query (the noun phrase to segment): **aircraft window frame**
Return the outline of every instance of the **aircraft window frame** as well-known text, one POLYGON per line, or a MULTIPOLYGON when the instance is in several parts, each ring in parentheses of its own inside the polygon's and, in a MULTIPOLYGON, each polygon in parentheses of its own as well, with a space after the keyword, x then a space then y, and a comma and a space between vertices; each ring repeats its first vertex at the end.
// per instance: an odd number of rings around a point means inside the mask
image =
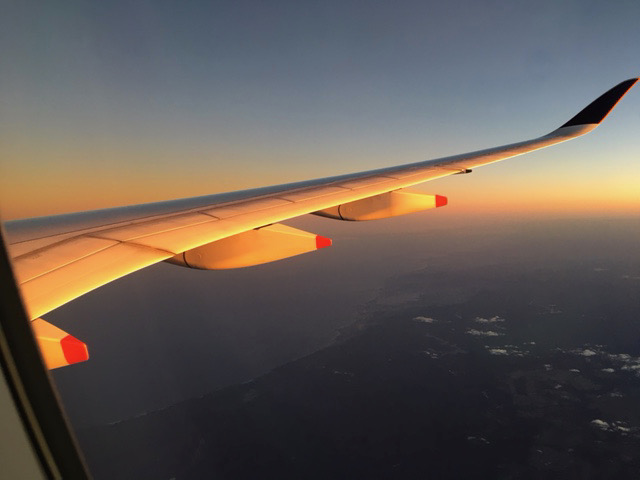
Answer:
POLYGON ((26 434, 45 477, 50 478, 70 478, 82 480, 91 478, 73 433, 67 420, 41 356, 21 299, 15 280, 6 248, 4 231, 0 228, 0 282, 2 286, 0 300, 0 365, 26 434))

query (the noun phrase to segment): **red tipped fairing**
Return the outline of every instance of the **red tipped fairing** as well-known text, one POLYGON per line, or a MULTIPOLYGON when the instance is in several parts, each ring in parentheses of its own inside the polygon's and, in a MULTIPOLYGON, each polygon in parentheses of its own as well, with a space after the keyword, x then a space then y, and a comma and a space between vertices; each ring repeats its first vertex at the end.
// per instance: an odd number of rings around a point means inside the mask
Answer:
POLYGON ((375 220, 393 217, 440 207, 447 204, 447 198, 443 196, 427 194, 400 189, 369 197, 352 202, 342 204, 329 208, 313 212, 313 214, 339 220, 350 221, 360 221, 375 220))
POLYGON ((48 369, 53 369, 85 361, 89 359, 88 349, 86 344, 59 328, 40 318, 31 322, 32 327, 44 361, 48 369))
POLYGON ((68 335, 59 341, 62 348, 64 356, 68 363, 71 364, 82 362, 88 360, 89 357, 87 345, 71 335, 68 335))
POLYGON ((332 245, 332 241, 330 238, 317 235, 316 238, 316 248, 319 249, 328 247, 332 245))
POLYGON ((448 200, 447 197, 439 195, 435 195, 435 204, 436 208, 440 207, 445 206, 448 204, 448 200))
POLYGON ((167 260, 170 263, 191 268, 211 270, 238 268, 252 266, 279 260, 331 246, 331 239, 281 224, 274 224, 261 228, 255 229, 195 248, 167 260))

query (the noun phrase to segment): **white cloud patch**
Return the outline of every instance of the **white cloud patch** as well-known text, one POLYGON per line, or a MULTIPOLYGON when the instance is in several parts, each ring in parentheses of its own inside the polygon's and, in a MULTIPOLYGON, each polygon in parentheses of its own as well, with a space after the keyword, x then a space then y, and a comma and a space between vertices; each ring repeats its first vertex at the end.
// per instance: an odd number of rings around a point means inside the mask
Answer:
POLYGON ((638 429, 635 427, 630 427, 626 422, 620 421, 607 422, 603 420, 599 419, 594 419, 589 423, 594 427, 604 431, 615 432, 622 434, 624 436, 632 432, 636 432, 638 429))
POLYGON ((568 371, 575 373, 580 373, 580 370, 578 369, 571 369, 568 371))
POLYGON ((598 355, 601 359, 610 361, 613 365, 609 367, 602 368, 601 371, 608 373, 613 373, 618 369, 622 371, 633 373, 640 378, 640 357, 635 357, 626 353, 610 353, 604 350, 604 345, 593 345, 587 344, 582 348, 576 349, 569 351, 569 353, 588 358, 598 355))
POLYGON ((600 419, 594 419, 589 423, 593 426, 605 431, 609 429, 610 426, 609 423, 604 421, 600 419))
POLYGON ((617 353, 617 354, 605 352, 600 352, 602 356, 618 366, 619 366, 620 370, 634 373, 638 376, 640 376, 640 357, 635 357, 629 354, 625 353, 617 353))
POLYGON ((465 332, 470 335, 478 336, 493 337, 502 336, 505 334, 497 332, 488 330, 489 331, 483 331, 475 329, 470 329, 465 332))
POLYGON ((622 366, 622 370, 629 371, 636 371, 640 370, 640 364, 633 364, 629 365, 626 365, 622 366))
POLYGON ((640 357, 635 357, 626 353, 612 354, 606 353, 606 358, 619 365, 621 365, 620 370, 627 372, 635 373, 638 376, 640 376, 640 357))
POLYGON ((507 355, 509 354, 507 350, 506 349, 496 348, 491 348, 490 350, 489 348, 489 353, 493 355, 507 355))
POLYGON ((418 316, 413 318, 414 321, 424 323, 433 323, 437 321, 434 318, 422 316, 418 316))
POLYGON ((504 356, 510 356, 523 357, 529 354, 529 351, 521 350, 518 346, 512 345, 505 345, 501 347, 494 347, 487 345, 483 346, 491 355, 504 356))
POLYGON ((490 318, 477 317, 473 320, 477 323, 486 324, 500 323, 505 322, 505 319, 498 316, 494 316, 490 318))
POLYGON ((616 360, 624 362, 627 362, 633 360, 633 358, 631 355, 624 353, 620 353, 622 354, 607 354, 608 358, 612 360, 616 360))

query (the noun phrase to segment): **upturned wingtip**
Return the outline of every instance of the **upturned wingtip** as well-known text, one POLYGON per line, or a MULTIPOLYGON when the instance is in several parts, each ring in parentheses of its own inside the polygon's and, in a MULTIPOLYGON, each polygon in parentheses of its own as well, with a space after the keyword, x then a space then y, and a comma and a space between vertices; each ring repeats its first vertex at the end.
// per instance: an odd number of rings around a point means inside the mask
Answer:
POLYGON ((625 94, 637 83, 640 78, 636 77, 624 81, 615 86, 603 94, 595 100, 573 117, 560 128, 566 127, 590 124, 600 124, 604 119, 616 105, 625 94))

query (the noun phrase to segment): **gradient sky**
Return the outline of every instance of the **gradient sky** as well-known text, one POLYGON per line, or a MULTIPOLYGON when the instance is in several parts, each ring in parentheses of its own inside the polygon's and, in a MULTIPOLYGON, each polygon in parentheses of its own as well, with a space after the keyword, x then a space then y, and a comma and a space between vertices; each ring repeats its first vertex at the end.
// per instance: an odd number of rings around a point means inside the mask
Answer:
MULTIPOLYGON (((198 195, 332 175, 453 154, 531 138, 559 126, 597 96, 620 81, 640 74, 640 4, 636 1, 604 1, 528 2, 364 2, 360 1, 290 2, 231 1, 227 2, 46 2, 4 1, 0 23, 0 143, 2 150, 0 205, 5 219, 33 216, 198 195)), ((422 190, 450 196, 450 217, 485 215, 640 213, 640 93, 636 87, 596 132, 573 142, 474 172, 426 184, 422 190)))

